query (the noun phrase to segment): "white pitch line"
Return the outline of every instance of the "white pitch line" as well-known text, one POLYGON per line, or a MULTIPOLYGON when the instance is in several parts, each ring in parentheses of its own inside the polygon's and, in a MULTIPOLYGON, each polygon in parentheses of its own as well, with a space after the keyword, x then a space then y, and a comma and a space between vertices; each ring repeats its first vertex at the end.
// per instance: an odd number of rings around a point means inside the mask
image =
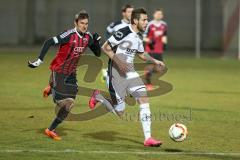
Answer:
POLYGON ((234 152, 236 153, 230 152, 167 152, 159 151, 161 152, 152 151, 154 152, 142 151, 93 151, 75 150, 71 149, 59 150, 50 150, 32 149, 21 150, 17 149, 2 149, 4 150, 0 150, 0 153, 74 153, 93 154, 127 154, 146 155, 200 155, 225 156, 240 156, 240 152, 234 152))

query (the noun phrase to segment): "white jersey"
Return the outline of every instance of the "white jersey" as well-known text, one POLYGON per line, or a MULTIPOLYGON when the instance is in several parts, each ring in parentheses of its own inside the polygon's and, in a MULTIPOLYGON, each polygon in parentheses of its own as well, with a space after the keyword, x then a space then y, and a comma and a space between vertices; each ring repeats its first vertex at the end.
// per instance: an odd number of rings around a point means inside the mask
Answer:
MULTIPOLYGON (((134 59, 136 54, 139 54, 144 53, 144 48, 142 39, 140 36, 142 35, 137 34, 131 27, 131 25, 128 26, 123 28, 117 31, 108 39, 108 43, 111 47, 115 54, 117 54, 119 58, 127 63, 131 64, 133 66, 134 59)), ((139 77, 139 75, 134 69, 134 67, 131 67, 130 71, 127 73, 126 74, 126 79, 130 79, 139 77)), ((109 68, 111 68, 112 63, 108 63, 110 64, 109 68)))
POLYGON ((141 35, 137 34, 136 32, 132 30, 131 25, 128 25, 128 26, 121 29, 115 32, 108 40, 109 45, 110 45, 115 53, 116 54, 123 55, 123 60, 128 63, 133 63, 135 56, 136 53, 143 53, 144 51, 143 41, 142 40, 141 35))

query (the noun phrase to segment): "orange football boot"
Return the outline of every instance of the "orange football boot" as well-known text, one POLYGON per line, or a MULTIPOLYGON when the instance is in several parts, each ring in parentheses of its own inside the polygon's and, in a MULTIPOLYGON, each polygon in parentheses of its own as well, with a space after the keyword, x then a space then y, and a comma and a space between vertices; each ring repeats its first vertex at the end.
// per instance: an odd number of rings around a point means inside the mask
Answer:
POLYGON ((56 134, 55 130, 50 131, 48 128, 46 129, 45 130, 45 134, 51 138, 55 140, 61 140, 61 137, 57 135, 57 132, 56 134))

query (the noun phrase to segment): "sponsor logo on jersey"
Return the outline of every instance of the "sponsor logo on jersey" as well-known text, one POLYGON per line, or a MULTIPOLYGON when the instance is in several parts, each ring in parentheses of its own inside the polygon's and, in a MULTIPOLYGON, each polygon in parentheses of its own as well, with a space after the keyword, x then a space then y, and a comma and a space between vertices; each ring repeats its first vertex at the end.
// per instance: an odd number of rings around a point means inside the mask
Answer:
POLYGON ((78 54, 82 53, 84 51, 84 47, 75 47, 74 49, 74 53, 75 55, 78 54))
POLYGON ((137 53, 137 50, 135 49, 126 48, 126 53, 128 54, 137 53))

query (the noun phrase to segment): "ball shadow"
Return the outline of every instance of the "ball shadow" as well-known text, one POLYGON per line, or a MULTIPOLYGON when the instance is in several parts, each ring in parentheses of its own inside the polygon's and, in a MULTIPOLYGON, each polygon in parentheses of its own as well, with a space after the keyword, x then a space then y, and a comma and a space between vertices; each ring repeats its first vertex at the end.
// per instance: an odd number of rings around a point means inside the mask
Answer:
POLYGON ((119 140, 127 141, 138 144, 141 144, 142 146, 142 142, 137 141, 132 139, 120 136, 119 132, 111 131, 101 131, 99 132, 92 133, 92 132, 84 134, 83 133, 83 137, 95 139, 98 140, 107 141, 111 142, 109 141, 117 141, 115 140, 121 141, 119 140))

